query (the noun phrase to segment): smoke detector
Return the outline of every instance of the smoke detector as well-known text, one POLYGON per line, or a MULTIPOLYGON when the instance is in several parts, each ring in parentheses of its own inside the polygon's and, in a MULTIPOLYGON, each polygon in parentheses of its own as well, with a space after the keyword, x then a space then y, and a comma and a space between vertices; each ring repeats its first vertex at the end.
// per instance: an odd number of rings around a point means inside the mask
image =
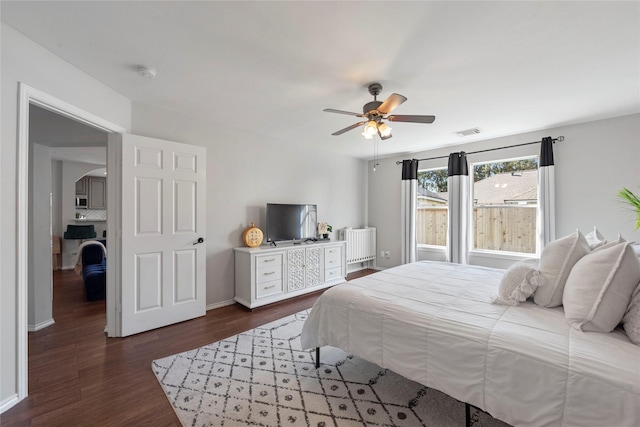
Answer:
POLYGON ((157 76, 157 71, 153 68, 145 66, 137 66, 136 69, 137 73, 142 77, 146 79, 153 79, 157 76))

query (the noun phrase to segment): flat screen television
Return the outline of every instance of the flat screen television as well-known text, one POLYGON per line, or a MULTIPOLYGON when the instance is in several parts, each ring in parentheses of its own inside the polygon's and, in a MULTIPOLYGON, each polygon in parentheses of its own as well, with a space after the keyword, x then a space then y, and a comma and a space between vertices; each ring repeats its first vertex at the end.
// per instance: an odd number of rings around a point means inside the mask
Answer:
POLYGON ((317 206, 309 204, 283 204, 267 203, 267 226, 266 233, 268 242, 299 240, 313 238, 317 238, 317 206))

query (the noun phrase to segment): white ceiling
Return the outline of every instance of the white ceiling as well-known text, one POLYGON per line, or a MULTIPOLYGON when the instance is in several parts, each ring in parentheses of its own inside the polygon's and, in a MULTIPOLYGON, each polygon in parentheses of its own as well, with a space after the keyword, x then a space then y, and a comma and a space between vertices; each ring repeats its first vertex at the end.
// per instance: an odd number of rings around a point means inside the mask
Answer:
POLYGON ((380 100, 397 91, 409 99, 393 112, 399 114, 434 114, 435 124, 392 123, 394 137, 380 143, 380 155, 421 151, 430 148, 640 112, 640 2, 397 2, 182 2, 97 2, 21 2, 1 1, 1 17, 4 22, 133 101, 169 109, 294 144, 320 144, 335 152, 368 159, 373 148, 356 129, 336 138, 329 134, 358 121, 356 117, 321 112, 325 107, 360 112, 363 104, 372 99, 365 87, 376 80, 384 85, 380 100), (139 63, 157 68, 159 74, 155 80, 144 80, 133 71, 139 63), (480 134, 462 138, 454 132, 475 127, 482 129, 480 134))

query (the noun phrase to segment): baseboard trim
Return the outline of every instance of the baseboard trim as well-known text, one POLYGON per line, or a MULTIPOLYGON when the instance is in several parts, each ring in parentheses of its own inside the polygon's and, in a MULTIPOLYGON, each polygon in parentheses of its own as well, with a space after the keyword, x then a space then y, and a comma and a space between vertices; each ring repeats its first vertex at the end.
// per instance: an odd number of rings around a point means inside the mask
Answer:
POLYGON ((50 319, 35 325, 28 325, 28 330, 29 332, 33 332, 38 331, 54 324, 56 324, 55 323, 54 318, 50 319))
POLYGON ((229 300, 211 304, 206 306, 206 311, 212 310, 235 304, 237 302, 236 301, 232 299, 233 300, 229 300))
POLYGON ((14 406, 19 402, 18 396, 19 395, 15 394, 8 397, 2 402, 0 404, 0 414, 3 413, 14 406))

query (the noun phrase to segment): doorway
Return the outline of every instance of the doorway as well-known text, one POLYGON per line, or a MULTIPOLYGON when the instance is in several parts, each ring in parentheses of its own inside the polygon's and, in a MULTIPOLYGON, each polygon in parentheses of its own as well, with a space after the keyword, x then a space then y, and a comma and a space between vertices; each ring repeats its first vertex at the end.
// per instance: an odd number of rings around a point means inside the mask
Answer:
MULTIPOLYGON (((76 202, 78 190, 76 181, 80 179, 103 184, 95 187, 104 189, 106 180, 106 155, 108 134, 32 104, 29 107, 29 155, 30 159, 29 188, 29 287, 28 291, 29 309, 28 317, 29 331, 34 332, 49 326, 55 322, 53 315, 53 300, 55 289, 52 278, 56 277, 51 270, 72 269, 82 255, 79 251, 80 240, 65 232, 69 229, 91 229, 97 238, 101 239, 106 228, 106 213, 105 194, 96 194, 95 206, 79 209, 76 202), (49 268, 49 249, 52 245, 59 248, 54 264, 49 268), (99 197, 103 203, 96 202, 99 197), (81 178, 88 175, 92 178, 81 178)), ((102 287, 103 294, 105 284, 104 275, 94 282, 102 287)), ((88 190, 80 189, 85 198, 88 190)), ((82 237, 89 238, 95 237, 87 235, 82 237)))
MULTIPOLYGON (((17 287, 18 291, 17 306, 17 358, 18 400, 24 399, 28 393, 28 357, 27 346, 29 302, 29 227, 29 201, 30 197, 29 182, 32 172, 29 155, 30 111, 32 105, 104 133, 108 134, 107 142, 114 134, 123 134, 125 129, 91 114, 74 106, 21 83, 19 87, 18 132, 18 184, 17 223, 17 287)), ((107 332, 111 337, 115 330, 115 310, 110 309, 115 305, 115 274, 107 274, 107 332)), ((107 162, 108 172, 112 174, 107 176, 108 195, 107 218, 113 217, 119 208, 114 191, 118 178, 115 174, 116 170, 114 162, 107 162)), ((47 249, 49 255, 47 266, 51 267, 51 250, 50 245, 47 249)), ((111 156, 110 151, 107 144, 107 157, 111 156)), ((115 235, 115 231, 108 231, 107 235, 115 235)))

